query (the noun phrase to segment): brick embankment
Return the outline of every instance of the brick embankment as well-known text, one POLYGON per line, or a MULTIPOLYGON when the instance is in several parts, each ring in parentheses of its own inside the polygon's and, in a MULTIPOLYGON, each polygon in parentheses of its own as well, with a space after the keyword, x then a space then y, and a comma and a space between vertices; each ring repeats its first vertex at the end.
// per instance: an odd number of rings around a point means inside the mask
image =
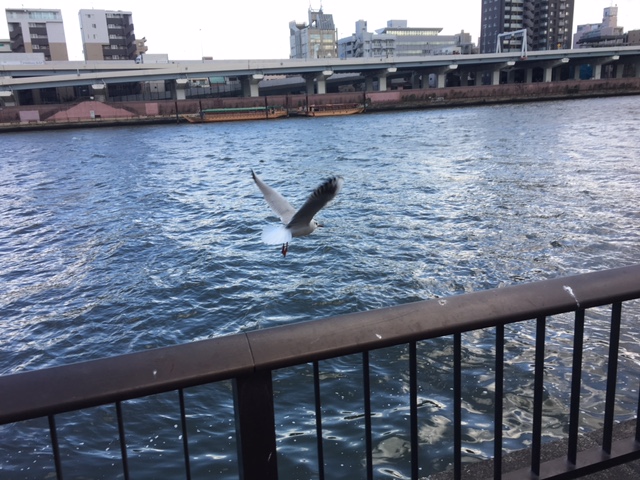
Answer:
POLYGON ((0 108, 0 132, 109 126, 142 125, 185 122, 183 115, 192 115, 209 108, 226 109, 277 106, 287 108, 292 114, 309 105, 364 104, 367 112, 373 112, 443 108, 539 101, 576 99, 640 94, 640 78, 629 78, 598 80, 582 80, 541 83, 469 86, 433 89, 419 89, 365 92, 347 92, 310 95, 277 95, 262 97, 205 98, 201 99, 116 102, 80 101, 71 104, 31 105, 0 108))

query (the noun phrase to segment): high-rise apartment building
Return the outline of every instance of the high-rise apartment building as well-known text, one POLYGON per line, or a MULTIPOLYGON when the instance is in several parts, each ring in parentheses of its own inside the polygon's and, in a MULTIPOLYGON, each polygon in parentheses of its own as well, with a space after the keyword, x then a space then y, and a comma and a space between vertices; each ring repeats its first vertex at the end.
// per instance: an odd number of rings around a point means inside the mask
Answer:
POLYGON ((43 53, 46 61, 68 61, 68 54, 61 11, 52 9, 5 9, 10 39, 11 51, 15 53, 43 53))
POLYGON ((337 58, 337 45, 335 25, 331 14, 324 14, 322 8, 316 11, 310 8, 308 12, 309 16, 309 23, 300 24, 294 21, 289 23, 290 31, 290 58, 303 58, 307 59, 324 58, 337 58))
POLYGON ((79 10, 80 26, 85 60, 135 60, 137 48, 131 12, 100 10, 79 10))
MULTIPOLYGON (((527 50, 547 50, 570 49, 573 24, 574 0, 482 0, 481 23, 481 36, 479 41, 480 53, 496 53, 498 36, 503 33, 518 31, 526 31, 527 50)), ((501 51, 520 50, 522 46, 523 36, 515 36, 504 40, 501 51)))

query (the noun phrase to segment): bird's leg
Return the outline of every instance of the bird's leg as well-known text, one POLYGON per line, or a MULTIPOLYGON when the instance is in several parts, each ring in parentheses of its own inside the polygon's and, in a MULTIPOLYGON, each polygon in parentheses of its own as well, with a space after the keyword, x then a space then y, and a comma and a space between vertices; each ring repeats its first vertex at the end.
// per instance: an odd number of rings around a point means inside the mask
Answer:
POLYGON ((281 251, 282 255, 286 257, 286 255, 288 251, 288 242, 283 244, 282 249, 281 251))

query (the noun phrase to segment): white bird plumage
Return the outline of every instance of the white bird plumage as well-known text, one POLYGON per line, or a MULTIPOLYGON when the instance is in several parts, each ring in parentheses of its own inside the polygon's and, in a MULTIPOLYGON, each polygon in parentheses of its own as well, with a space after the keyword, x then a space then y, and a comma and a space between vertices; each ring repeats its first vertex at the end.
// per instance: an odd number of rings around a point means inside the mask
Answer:
POLYGON ((294 237, 299 237, 311 234, 320 225, 314 220, 314 216, 337 195, 343 185, 343 178, 339 176, 330 177, 314 190, 301 208, 296 211, 283 196, 274 189, 266 184, 252 169, 251 173, 254 180, 271 209, 280 217, 283 225, 265 227, 262 234, 262 241, 268 245, 282 244, 282 253, 286 256, 289 241, 294 237))

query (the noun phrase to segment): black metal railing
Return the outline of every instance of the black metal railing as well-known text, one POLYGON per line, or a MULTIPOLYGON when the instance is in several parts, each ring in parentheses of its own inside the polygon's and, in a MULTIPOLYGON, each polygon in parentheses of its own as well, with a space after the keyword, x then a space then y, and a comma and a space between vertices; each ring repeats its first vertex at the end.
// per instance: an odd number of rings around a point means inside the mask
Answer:
POLYGON ((412 479, 419 478, 418 342, 453 335, 453 478, 462 478, 462 426, 463 378, 462 333, 495 328, 494 478, 572 478, 640 458, 640 422, 633 437, 613 441, 614 414, 623 303, 640 297, 640 265, 621 268, 420 302, 232 335, 188 344, 0 377, 0 425, 41 417, 48 418, 53 463, 58 478, 63 478, 64 463, 60 453, 56 415, 106 404, 115 404, 124 479, 129 478, 128 452, 121 403, 128 400, 176 390, 180 411, 185 478, 191 478, 190 445, 186 424, 187 412, 184 399, 184 388, 232 379, 235 408, 239 474, 242 479, 278 479, 277 444, 272 377, 274 370, 311 363, 313 369, 318 479, 325 479, 324 442, 319 361, 355 354, 361 355, 363 374, 365 468, 367 478, 373 478, 371 407, 372 389, 369 356, 372 351, 399 345, 408 345, 410 470, 412 479), (503 401, 505 394, 505 325, 529 320, 535 320, 535 351, 531 463, 522 470, 503 474, 503 401), (571 380, 566 388, 570 393, 568 432, 568 451, 552 461, 541 462, 545 350, 545 333, 548 317, 574 311, 571 380), (602 445, 583 452, 578 451, 581 382, 585 311, 611 304, 610 325, 602 445))

